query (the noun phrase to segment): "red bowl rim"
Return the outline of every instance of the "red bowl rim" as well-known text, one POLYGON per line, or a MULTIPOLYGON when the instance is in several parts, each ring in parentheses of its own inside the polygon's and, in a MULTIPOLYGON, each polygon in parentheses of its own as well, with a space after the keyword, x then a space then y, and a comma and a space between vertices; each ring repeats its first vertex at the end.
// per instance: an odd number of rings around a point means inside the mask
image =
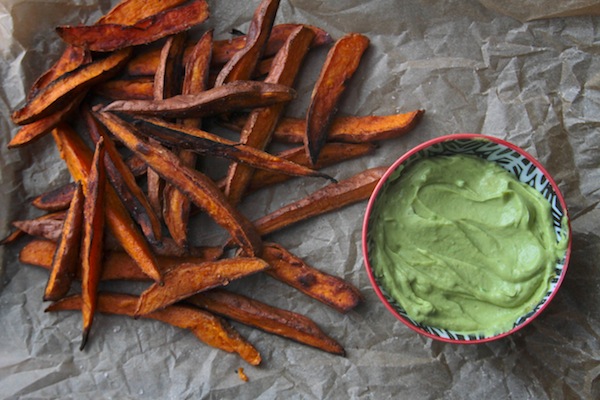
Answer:
POLYGON ((496 137, 474 133, 459 133, 441 136, 427 141, 411 149, 395 161, 386 171, 374 189, 369 199, 363 220, 361 240, 364 264, 368 275, 369 280, 378 297, 391 314, 415 332, 439 341, 460 344, 477 344, 497 340, 512 334, 532 322, 550 303, 558 291, 566 274, 571 254, 571 244, 572 240, 570 220, 566 203, 562 194, 553 178, 537 159, 523 149, 512 143, 496 137), (524 322, 503 333, 479 339, 464 340, 440 337, 420 329, 400 315, 384 296, 374 275, 368 256, 367 236, 368 224, 375 201, 381 189, 392 173, 403 163, 413 155, 431 146, 442 142, 466 139, 486 140, 500 144, 515 151, 528 158, 544 175, 550 183, 563 210, 567 223, 568 239, 563 270, 554 289, 542 306, 524 322))

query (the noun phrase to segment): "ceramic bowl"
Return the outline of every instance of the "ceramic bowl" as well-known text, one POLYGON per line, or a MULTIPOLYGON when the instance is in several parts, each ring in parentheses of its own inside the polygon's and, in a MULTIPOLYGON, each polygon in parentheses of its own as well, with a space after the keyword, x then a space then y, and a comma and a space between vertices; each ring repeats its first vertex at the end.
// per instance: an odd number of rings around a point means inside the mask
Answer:
POLYGON ((535 319, 548 305, 557 292, 566 274, 571 248, 571 237, 566 204, 554 180, 537 160, 519 147, 504 140, 479 134, 455 134, 436 138, 413 148, 397 160, 387 171, 374 190, 367 207, 362 229, 362 247, 365 265, 371 283, 376 293, 387 309, 399 320, 418 333, 437 340, 456 343, 480 343, 498 339, 514 333, 535 319), (566 236, 568 241, 564 255, 557 260, 549 288, 541 301, 528 311, 514 320, 510 329, 497 332, 493 334, 475 333, 465 334, 434 326, 428 326, 414 320, 396 300, 383 287, 379 277, 374 273, 372 261, 369 257, 369 250, 372 245, 369 232, 375 206, 381 193, 390 182, 390 178, 396 171, 400 171, 423 158, 455 155, 464 154, 479 157, 497 164, 512 174, 520 181, 525 183, 541 193, 551 206, 553 227, 558 239, 562 234, 566 236))

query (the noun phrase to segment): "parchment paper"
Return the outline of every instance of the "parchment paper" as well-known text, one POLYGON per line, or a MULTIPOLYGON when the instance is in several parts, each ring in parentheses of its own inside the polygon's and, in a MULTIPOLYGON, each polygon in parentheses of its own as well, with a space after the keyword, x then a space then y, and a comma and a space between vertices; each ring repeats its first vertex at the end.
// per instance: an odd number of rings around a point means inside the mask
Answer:
MULTIPOLYGON (((333 398, 479 399, 483 398, 544 399, 600 398, 600 237, 600 161, 600 17, 590 16, 544 19, 527 23, 490 9, 475 0, 339 1, 283 0, 276 22, 305 22, 327 29, 335 39, 350 31, 363 32, 372 40, 370 47, 340 106, 340 113, 360 115, 404 112, 419 108, 427 110, 419 126, 407 136, 383 143, 375 155, 329 168, 327 172, 340 179, 371 166, 388 165, 413 146, 440 135, 461 132, 478 132, 507 139, 537 156, 555 178, 565 196, 572 220, 573 252, 570 267, 558 296, 538 319, 511 337, 483 345, 450 345, 424 338, 394 319, 377 299, 364 272, 360 247, 361 223, 366 202, 282 231, 272 237, 315 266, 345 278, 360 288, 365 297, 363 305, 343 316, 266 277, 256 276, 233 288, 272 304, 308 315, 348 350, 346 358, 335 356, 239 325, 235 325, 263 354, 263 365, 252 368, 235 356, 206 347, 188 332, 156 322, 98 315, 86 351, 79 351, 81 317, 76 313, 45 314, 42 299, 47 273, 34 267, 21 265, 16 258, 21 244, 0 249, 3 287, 0 292, 0 397, 28 399, 72 398, 157 399, 207 398, 310 399, 333 398), (242 383, 234 371, 243 366, 250 380, 242 383)), ((9 233, 9 221, 37 215, 27 200, 70 179, 49 137, 20 150, 7 150, 6 145, 16 130, 9 120, 10 111, 23 105, 25 93, 35 78, 54 61, 63 47, 52 29, 58 24, 91 23, 112 6, 109 1, 27 0, 1 0, 0 5, 0 113, 0 237, 9 233)), ((322 180, 303 179, 251 197, 242 210, 253 218, 325 185, 322 180)), ((214 27, 216 38, 226 38, 231 28, 246 29, 257 2, 221 1, 210 1, 212 15, 207 27, 214 27)), ((327 49, 313 51, 298 85, 299 97, 287 113, 301 117, 327 49)), ((563 1, 546 1, 549 17, 563 1)))

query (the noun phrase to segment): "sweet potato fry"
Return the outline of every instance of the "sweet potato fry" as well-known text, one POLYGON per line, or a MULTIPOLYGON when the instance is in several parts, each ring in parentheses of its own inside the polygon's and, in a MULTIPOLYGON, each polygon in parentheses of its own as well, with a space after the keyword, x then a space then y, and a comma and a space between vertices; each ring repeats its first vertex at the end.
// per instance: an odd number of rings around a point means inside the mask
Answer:
MULTIPOLYGON (((326 140, 334 142, 355 143, 361 143, 378 141, 390 139, 400 136, 412 130, 417 125, 425 110, 415 110, 410 112, 380 116, 351 116, 335 117, 330 127, 326 140)), ((306 127, 306 119, 283 117, 279 122, 274 132, 273 141, 285 143, 303 143, 306 127)), ((231 129, 241 131, 247 118, 242 117, 220 122, 225 126, 231 129)))
MULTIPOLYGON (((208 345, 225 351, 239 354, 245 361, 252 365, 258 365, 261 361, 261 357, 257 350, 248 342, 232 327, 223 320, 196 308, 179 305, 174 305, 161 310, 143 316, 143 318, 153 319, 181 328, 190 330, 200 340, 208 345)), ((128 316, 133 318, 137 302, 137 297, 125 294, 109 293, 100 293, 98 300, 98 311, 102 313, 128 316)), ((69 310, 80 310, 82 306, 81 296, 73 295, 50 305, 46 310, 51 312, 69 310)))
POLYGON ((334 179, 323 173, 304 166, 299 165, 246 145, 231 141, 201 130, 168 123, 164 120, 153 118, 140 118, 139 120, 161 129, 145 129, 144 133, 153 138, 166 144, 186 149, 191 149, 198 153, 227 158, 237 162, 243 162, 258 168, 273 170, 291 175, 321 177, 332 180, 334 179))
POLYGON ((281 102, 291 101, 295 95, 295 90, 285 86, 260 82, 242 81, 237 81, 196 94, 174 96, 164 100, 140 100, 116 101, 106 106, 103 111, 115 111, 138 115, 161 116, 165 118, 177 118, 200 117, 248 108, 262 107, 281 102))
POLYGON ((225 65, 219 73, 215 82, 215 86, 220 86, 226 83, 241 80, 247 80, 251 78, 256 67, 264 51, 264 48, 271 31, 277 10, 279 6, 279 0, 262 0, 257 8, 251 21, 245 43, 244 48, 234 54, 230 60, 225 65))
POLYGON ((352 309, 362 300, 362 296, 357 288, 342 279, 318 270, 308 265, 301 259, 295 256, 279 245, 274 243, 265 243, 263 254, 264 259, 268 262, 271 267, 265 271, 270 276, 291 286, 310 297, 330 306, 341 313, 345 313, 352 309))
MULTIPOLYGON (((301 66, 310 44, 314 37, 314 33, 310 30, 301 26, 290 34, 286 43, 277 54, 271 70, 264 82, 293 86, 297 74, 301 66)), ((274 105, 253 110, 250 114, 240 136, 240 142, 251 147, 264 150, 270 142, 272 134, 285 107, 284 103, 274 104, 274 105)), ((232 163, 229 167, 226 180, 225 193, 232 204, 236 204, 240 202, 254 172, 254 167, 237 163, 232 163)))
POLYGON ((105 213, 105 207, 104 200, 105 194, 104 145, 103 139, 101 137, 96 146, 91 167, 85 188, 85 197, 83 205, 83 236, 81 244, 82 304, 82 338, 80 350, 84 348, 87 342, 97 306, 97 293, 101 275, 105 213))
POLYGON ((131 215, 139 225, 146 238, 155 244, 162 239, 162 229, 160 221, 158 217, 152 208, 142 189, 138 185, 133 174, 121 157, 112 139, 105 130, 104 126, 99 123, 92 114, 88 107, 83 107, 82 112, 88 132, 94 142, 98 142, 102 137, 106 153, 104 163, 108 177, 114 189, 125 206, 131 215))
POLYGON ((0 246, 4 245, 8 245, 13 243, 19 239, 20 238, 26 235, 25 232, 19 229, 17 229, 8 234, 7 236, 0 240, 0 246))
MULTIPOLYGON (((373 143, 362 143, 358 144, 350 143, 338 143, 333 142, 324 144, 317 162, 314 168, 319 169, 351 159, 360 157, 372 153, 376 147, 373 143)), ((278 173, 271 171, 257 169, 254 173, 248 187, 248 191, 251 192, 264 187, 286 181, 291 178, 291 176, 278 173)), ((310 162, 303 147, 298 147, 286 150, 277 154, 277 156, 305 166, 309 166, 310 162)))
POLYGON ((109 56, 78 68, 54 81, 49 85, 40 90, 25 106, 20 109, 15 111, 11 116, 14 123, 20 125, 28 124, 54 113, 72 100, 74 96, 78 96, 86 91, 94 84, 107 79, 112 76, 125 64, 131 53, 131 49, 124 49, 109 56))
POLYGON ((50 132, 60 123, 67 120, 78 108, 86 93, 82 93, 66 103, 64 107, 47 116, 25 125, 20 128, 16 135, 12 138, 7 147, 14 148, 33 142, 50 132))
POLYGON ((102 16, 95 24, 112 24, 131 25, 139 21, 172 8, 178 6, 187 1, 188 0, 123 0, 109 11, 106 15, 102 16))
MULTIPOLYGON (((222 40, 215 40, 213 46, 213 54, 211 60, 211 66, 214 68, 221 68, 224 64, 228 62, 235 53, 243 49, 246 43, 246 35, 222 40)), ((159 56, 160 50, 156 49, 151 49, 142 52, 130 60, 126 68, 127 74, 131 76, 151 76, 155 74, 159 61, 159 56)), ((292 31, 302 24, 280 24, 273 26, 264 51, 263 57, 268 58, 276 54, 286 41, 291 31, 292 31)), ((310 25, 303 25, 314 32, 315 36, 311 44, 311 48, 321 46, 332 42, 332 38, 327 32, 320 28, 310 25)), ((188 42, 184 56, 184 62, 186 61, 196 42, 188 42)))
POLYGON ((53 256, 50 275, 45 289, 44 298, 45 301, 55 301, 63 297, 68 293, 72 281, 76 274, 79 258, 79 253, 83 220, 83 209, 84 197, 82 185, 77 182, 70 206, 65 217, 61 236, 53 256))
POLYGON ((42 237, 50 240, 57 241, 59 239, 66 214, 65 210, 51 213, 29 220, 12 221, 12 225, 21 231, 29 235, 42 237))
POLYGON ((69 206, 75 190, 76 184, 74 181, 44 193, 38 196, 31 201, 31 204, 36 208, 47 211, 59 211, 66 210, 69 206))
POLYGON ((326 139, 330 125, 337 108, 337 104, 345 88, 346 82, 351 78, 358 67, 361 58, 369 43, 369 39, 361 34, 348 34, 337 41, 329 52, 316 83, 311 96, 311 100, 306 117, 306 129, 304 143, 306 150, 310 157, 312 164, 316 163, 321 148, 326 139))
MULTIPOLYGON (((182 88, 182 94, 192 94, 199 93, 207 89, 214 31, 210 30, 203 35, 194 47, 184 66, 184 76, 182 88)), ((168 229, 175 242, 182 248, 186 248, 188 244, 188 223, 191 207, 191 202, 188 197, 171 185, 166 183, 163 194, 163 218, 168 229)), ((179 150, 178 155, 184 165, 191 168, 195 167, 197 159, 195 152, 187 150, 179 150)), ((180 125, 196 128, 201 127, 201 118, 189 118, 180 121, 180 125)))
POLYGON ((135 78, 125 79, 111 80, 100 84, 94 87, 94 92, 99 95, 111 100, 149 100, 153 98, 154 88, 154 82, 153 78, 144 76, 135 78))
MULTIPOLYGON (((113 250, 106 253, 104 258, 102 270, 101 280, 122 280, 147 281, 151 279, 140 269, 132 258, 124 252, 120 250, 113 250)), ((204 248, 194 248, 190 250, 194 255, 171 256, 169 255, 158 255, 157 258, 159 269, 163 273, 177 267, 182 264, 194 264, 199 265, 211 261, 215 261, 222 255, 222 249, 219 247, 206 247, 204 248)), ((21 250, 19 254, 19 259, 21 263, 29 264, 47 269, 51 268, 53 257, 57 249, 57 244, 51 241, 40 239, 34 239, 26 244, 21 250)), ((75 275, 75 279, 81 279, 80 272, 78 269, 75 275)))
POLYGON ((76 69, 81 66, 90 62, 91 62, 91 57, 90 52, 83 48, 71 46, 67 46, 59 58, 50 69, 40 76, 34 83, 30 89, 27 96, 28 101, 35 97, 39 91, 46 87, 61 76, 76 69))
POLYGON ((197 293, 213 288, 227 285, 232 281, 265 270, 270 266, 263 260, 258 258, 237 257, 199 264, 182 264, 164 274, 164 285, 154 284, 140 295, 136 315, 144 315, 177 302, 197 293))
POLYGON ((192 0, 190 3, 163 11, 138 21, 132 25, 124 25, 113 23, 107 23, 84 26, 60 26, 56 28, 57 33, 63 40, 71 45, 86 48, 92 51, 103 52, 118 50, 132 46, 150 43, 160 39, 186 30, 205 21, 209 15, 208 4, 203 0, 192 0))
POLYGON ((385 172, 388 167, 376 167, 361 172, 338 183, 332 183, 304 198, 289 204, 253 222, 261 235, 266 235, 295 223, 330 211, 335 210, 368 198, 371 194, 376 185, 385 172))
POLYGON ((98 116, 102 123, 124 144, 133 151, 166 180, 183 192, 198 206, 202 209, 221 226, 228 230, 235 242, 241 246, 247 256, 260 254, 261 240, 254 227, 241 213, 229 204, 223 194, 210 178, 199 172, 184 166, 176 156, 161 146, 141 140, 135 127, 120 120, 115 116, 109 113, 99 113, 98 116))
MULTIPOLYGON (((123 248, 136 262, 143 271, 158 283, 161 279, 160 273, 156 265, 156 260, 147 242, 138 229, 112 187, 107 184, 106 189, 106 225, 123 248)), ((75 181, 81 181, 85 189, 87 183, 88 174, 91 164, 92 155, 90 150, 76 133, 67 125, 61 125, 52 132, 62 157, 65 161, 70 172, 75 181)))
POLYGON ((221 289, 213 289, 190 297, 187 302, 211 312, 244 324, 255 327, 267 332, 291 339, 304 344, 335 354, 344 355, 345 351, 341 345, 322 331, 314 321, 300 314, 274 307, 242 295, 237 294, 221 289))

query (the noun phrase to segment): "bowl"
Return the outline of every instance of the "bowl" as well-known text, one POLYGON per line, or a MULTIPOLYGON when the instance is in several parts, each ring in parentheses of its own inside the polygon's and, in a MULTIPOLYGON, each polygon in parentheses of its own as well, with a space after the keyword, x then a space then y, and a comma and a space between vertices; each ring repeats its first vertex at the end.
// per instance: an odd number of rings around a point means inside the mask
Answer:
POLYGON ((411 329, 433 339, 455 343, 481 343, 499 339, 517 331, 533 321, 548 305, 559 289, 566 273, 571 250, 570 226, 566 204, 554 180, 537 160, 519 147, 501 139, 479 134, 454 134, 436 138, 413 148, 401 157, 387 170, 370 197, 363 222, 362 245, 365 266, 371 283, 378 297, 392 314, 411 329), (419 188, 419 172, 426 164, 439 165, 438 179, 433 172, 428 175, 431 183, 419 188), (483 171, 495 171, 498 167, 510 174, 506 184, 493 183, 483 171), (483 191, 484 200, 473 200, 473 186, 483 191), (545 250, 535 244, 544 240, 551 250, 545 250), (449 176, 453 176, 451 185, 441 182, 449 176), (520 199, 521 194, 533 198, 527 201, 520 199))

